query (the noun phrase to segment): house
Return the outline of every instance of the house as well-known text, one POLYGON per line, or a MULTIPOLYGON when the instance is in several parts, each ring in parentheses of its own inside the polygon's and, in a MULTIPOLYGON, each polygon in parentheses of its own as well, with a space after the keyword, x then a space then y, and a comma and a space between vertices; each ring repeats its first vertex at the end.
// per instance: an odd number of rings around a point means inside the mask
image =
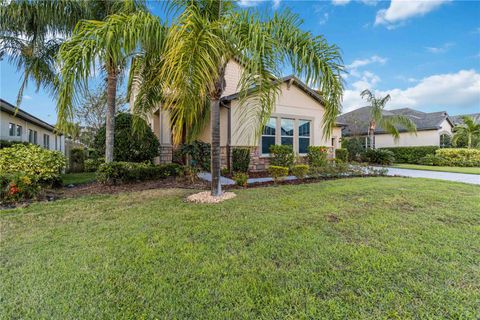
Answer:
POLYGON ((27 142, 38 145, 46 149, 60 151, 63 153, 65 152, 65 136, 55 131, 55 127, 32 115, 2 99, 0 99, 0 140, 11 141, 27 142))
MULTIPOLYGON (((386 117, 394 115, 404 115, 411 119, 415 124, 417 128, 417 133, 409 132, 400 126, 399 130, 400 134, 399 140, 395 141, 394 137, 382 128, 377 126, 375 133, 375 140, 374 144, 376 148, 389 147, 412 146, 443 146, 449 144, 454 124, 452 120, 445 111, 428 113, 408 108, 400 108, 402 109, 386 110, 383 111, 383 116, 386 117)), ((367 139, 370 117, 371 107, 366 106, 341 115, 337 119, 338 122, 346 124, 341 132, 343 137, 359 137, 367 139)))
MULTIPOLYGON (((329 146, 330 156, 334 155, 334 149, 340 147, 341 131, 341 126, 336 126, 328 137, 323 134, 323 117, 325 112, 320 95, 294 76, 285 77, 281 79, 280 92, 274 109, 261 136, 256 135, 261 124, 257 117, 245 117, 245 110, 254 111, 258 104, 253 96, 248 98, 242 108, 239 101, 240 95, 237 91, 243 67, 236 61, 232 60, 227 64, 225 73, 226 85, 221 101, 220 119, 221 129, 220 127, 222 158, 222 166, 227 167, 231 164, 231 148, 242 147, 250 148, 251 160, 250 169, 254 171, 264 170, 268 166, 269 160, 269 146, 275 144, 285 144, 292 145, 296 154, 300 156, 306 156, 308 146, 329 146)), ((172 149, 170 123, 168 111, 159 109, 148 117, 148 121, 152 129, 159 139, 161 146, 159 162, 163 163, 172 161, 172 149)), ((211 138, 210 125, 207 124, 199 135, 199 140, 209 143, 211 138)), ((135 88, 133 88, 132 103, 135 98, 135 88)))
POLYGON ((459 125, 463 124, 463 120, 462 117, 467 116, 467 117, 471 117, 474 119, 475 123, 480 123, 480 113, 476 113, 472 114, 467 114, 452 116, 450 116, 450 118, 454 124, 455 125, 459 125))

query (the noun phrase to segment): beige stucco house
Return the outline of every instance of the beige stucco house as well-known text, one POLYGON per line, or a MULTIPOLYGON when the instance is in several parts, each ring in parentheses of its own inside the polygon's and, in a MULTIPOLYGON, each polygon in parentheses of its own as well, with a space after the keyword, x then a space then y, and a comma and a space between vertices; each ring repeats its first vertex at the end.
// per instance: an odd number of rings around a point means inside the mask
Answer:
MULTIPOLYGON (((399 139, 395 140, 392 135, 386 132, 380 127, 376 128, 375 133, 374 148, 393 147, 420 146, 442 146, 449 143, 454 125, 452 120, 445 111, 428 113, 408 108, 401 108, 403 109, 385 110, 383 116, 386 117, 393 115, 404 115, 411 119, 415 124, 417 128, 417 133, 408 132, 403 128, 399 126, 400 135, 399 139)), ((370 107, 362 107, 347 113, 343 114, 337 118, 337 121, 345 125, 342 133, 343 137, 359 137, 367 139, 367 136, 370 118, 370 107)))
POLYGON ((46 149, 59 151, 65 154, 65 139, 64 135, 55 132, 55 127, 40 119, 20 109, 18 109, 13 105, 2 99, 0 99, 0 140, 29 142, 40 146, 46 149))
MULTIPOLYGON (((295 153, 301 156, 306 154, 308 145, 329 147, 332 155, 334 154, 334 149, 340 147, 341 127, 335 127, 328 137, 323 135, 323 118, 325 112, 320 95, 298 79, 292 76, 281 79, 281 90, 274 109, 262 135, 258 136, 258 129, 261 125, 258 118, 246 115, 246 108, 251 111, 259 107, 254 96, 248 98, 243 106, 240 106, 238 89, 243 67, 237 62, 233 60, 227 64, 225 73, 226 85, 221 101, 221 112, 220 116, 221 130, 222 165, 227 167, 230 163, 231 149, 235 147, 248 147, 251 151, 251 170, 264 170, 268 164, 269 154, 268 155, 269 146, 273 144, 292 144, 295 153)), ((161 110, 160 106, 155 112, 147 118, 152 129, 159 139, 161 144, 161 151, 160 162, 170 162, 172 158, 172 143, 168 110, 161 110)), ((210 127, 208 123, 199 135, 199 140, 210 143, 210 127)), ((135 99, 134 93, 131 99, 135 99)))

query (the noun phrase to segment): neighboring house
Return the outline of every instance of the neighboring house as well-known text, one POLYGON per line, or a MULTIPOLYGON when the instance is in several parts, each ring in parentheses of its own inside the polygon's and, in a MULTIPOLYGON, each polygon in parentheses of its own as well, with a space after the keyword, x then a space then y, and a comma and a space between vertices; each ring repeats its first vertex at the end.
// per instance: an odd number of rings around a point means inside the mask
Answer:
MULTIPOLYGON (((408 108, 401 108, 403 109, 384 110, 384 116, 395 115, 404 115, 411 119, 415 124, 417 128, 417 133, 409 132, 400 126, 400 137, 396 142, 391 134, 384 131, 382 127, 377 127, 375 131, 375 148, 389 147, 412 146, 445 146, 449 144, 454 123, 445 111, 428 113, 408 108)), ((342 132, 342 137, 359 137, 367 139, 370 117, 371 107, 363 107, 341 115, 337 119, 338 122, 346 124, 342 132)))
POLYGON ((452 121, 454 125, 456 125, 463 124, 463 120, 462 117, 467 116, 467 117, 471 117, 474 119, 475 123, 480 123, 480 113, 476 113, 472 114, 466 114, 453 116, 449 116, 452 121))
POLYGON ((36 144, 46 149, 60 151, 64 154, 65 150, 65 138, 62 134, 55 132, 55 127, 20 109, 18 109, 13 105, 2 99, 0 99, 0 140, 28 142, 34 144, 36 144))
MULTIPOLYGON (((227 64, 225 77, 226 85, 221 101, 220 120, 221 126, 220 130, 222 155, 222 166, 229 166, 231 158, 231 149, 235 147, 248 147, 251 151, 251 170, 264 170, 269 164, 269 146, 276 144, 285 144, 292 145, 296 154, 302 156, 306 155, 308 146, 328 146, 332 157, 334 149, 340 147, 341 131, 341 126, 334 127, 329 138, 323 135, 323 118, 325 110, 322 104, 322 98, 319 94, 295 77, 291 76, 281 79, 281 90, 272 114, 261 136, 256 135, 261 124, 258 118, 250 116, 258 106, 253 93, 242 108, 239 104, 239 94, 237 90, 243 67, 237 62, 232 60, 227 64), (249 116, 245 116, 248 109, 249 116)), ((161 151, 160 162, 170 162, 172 158, 172 149, 169 116, 167 111, 158 109, 148 119, 152 129, 159 139, 161 144, 161 151)), ((208 123, 199 136, 199 140, 210 143, 210 127, 208 123)), ((134 93, 132 99, 136 98, 134 93)))

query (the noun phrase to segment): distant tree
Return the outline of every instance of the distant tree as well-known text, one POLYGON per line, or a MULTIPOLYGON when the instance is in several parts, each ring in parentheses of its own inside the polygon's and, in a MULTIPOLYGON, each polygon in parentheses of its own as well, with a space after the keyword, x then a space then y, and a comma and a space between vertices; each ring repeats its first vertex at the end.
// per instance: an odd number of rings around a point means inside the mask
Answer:
POLYGON ((458 146, 460 141, 466 142, 466 148, 476 147, 480 147, 480 123, 476 123, 475 119, 470 116, 462 116, 463 124, 456 125, 453 129, 454 134, 452 139, 452 143, 454 146, 458 146))
POLYGON ((391 98, 389 94, 384 97, 377 97, 368 89, 361 92, 361 97, 366 99, 370 104, 371 110, 368 132, 368 135, 370 142, 368 147, 375 148, 375 131, 378 126, 393 136, 395 140, 398 140, 400 136, 398 126, 403 126, 407 131, 416 132, 416 126, 412 120, 403 115, 394 115, 384 116, 383 112, 385 109, 387 103, 391 98))

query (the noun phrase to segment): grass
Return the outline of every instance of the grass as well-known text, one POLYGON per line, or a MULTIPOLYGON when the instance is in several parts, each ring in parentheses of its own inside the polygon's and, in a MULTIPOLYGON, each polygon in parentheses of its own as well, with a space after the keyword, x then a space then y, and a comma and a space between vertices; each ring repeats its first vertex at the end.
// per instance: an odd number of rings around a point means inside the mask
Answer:
POLYGON ((480 285, 480 186, 423 179, 393 178, 354 178, 310 184, 238 190, 236 199, 217 205, 197 205, 184 202, 184 197, 194 191, 174 189, 146 191, 113 195, 99 195, 32 205, 26 208, 0 212, 2 242, 0 249, 0 318, 91 319, 151 319, 155 318, 198 319, 285 319, 438 318, 473 319, 479 317, 480 285))
POLYGON ((425 165, 409 164, 396 164, 392 167, 407 169, 424 170, 432 171, 451 172, 456 173, 475 174, 480 175, 480 167, 460 167, 438 166, 429 166, 425 165))
POLYGON ((64 185, 68 185, 72 184, 74 185, 83 184, 95 181, 95 177, 96 173, 94 172, 84 172, 82 173, 70 173, 61 175, 62 180, 64 185))

